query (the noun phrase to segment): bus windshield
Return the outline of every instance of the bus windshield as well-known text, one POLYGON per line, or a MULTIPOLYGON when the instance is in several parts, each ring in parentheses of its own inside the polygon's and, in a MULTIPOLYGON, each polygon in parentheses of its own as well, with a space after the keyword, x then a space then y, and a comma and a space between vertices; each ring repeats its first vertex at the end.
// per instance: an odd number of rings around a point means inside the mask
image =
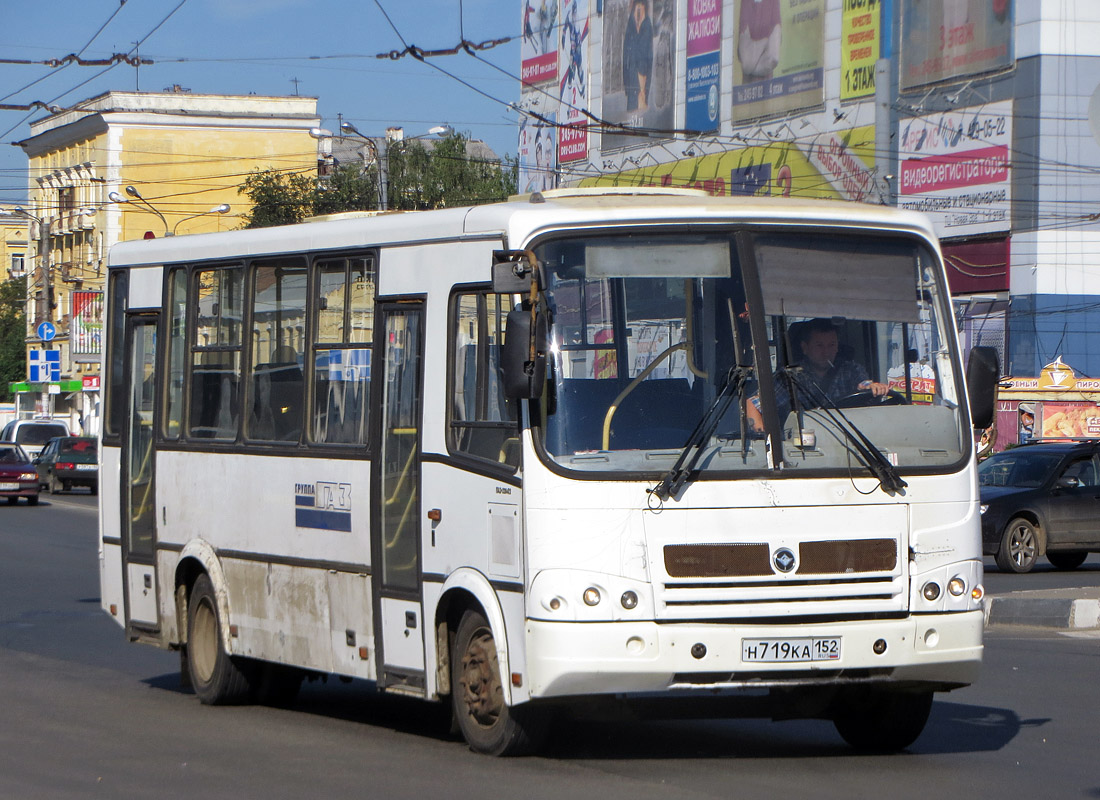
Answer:
POLYGON ((810 232, 645 232, 556 239, 535 249, 547 273, 547 304, 552 324, 548 391, 532 418, 546 453, 560 466, 571 470, 646 473, 666 471, 689 442, 702 436, 704 452, 694 468, 703 472, 832 469, 858 472, 880 456, 896 468, 956 466, 968 451, 947 307, 933 253, 915 238, 810 232))

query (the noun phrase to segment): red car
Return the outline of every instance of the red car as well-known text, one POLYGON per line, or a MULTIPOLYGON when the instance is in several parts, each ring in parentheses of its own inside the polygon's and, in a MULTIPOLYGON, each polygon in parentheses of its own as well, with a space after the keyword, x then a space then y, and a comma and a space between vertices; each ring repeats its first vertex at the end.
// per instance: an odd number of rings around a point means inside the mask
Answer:
POLYGON ((0 496, 6 497, 9 504, 15 504, 20 497, 25 497, 31 506, 39 503, 39 485, 38 474, 35 467, 21 446, 13 443, 0 442, 0 496))

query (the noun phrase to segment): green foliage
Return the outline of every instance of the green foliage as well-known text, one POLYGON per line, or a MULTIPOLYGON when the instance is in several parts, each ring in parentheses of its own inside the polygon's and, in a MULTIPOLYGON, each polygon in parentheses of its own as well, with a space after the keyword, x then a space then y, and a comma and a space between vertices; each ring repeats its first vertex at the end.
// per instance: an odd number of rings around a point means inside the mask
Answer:
MULTIPOLYGON (((467 153, 468 137, 455 132, 429 149, 416 139, 390 143, 386 149, 388 208, 398 210, 415 210, 472 205, 503 200, 516 191, 519 160, 505 157, 504 165, 470 158, 467 153)), ((257 171, 248 176, 239 191, 254 203, 243 227, 254 228, 296 223, 309 216, 350 211, 373 210, 380 207, 377 165, 341 165, 331 176, 321 179, 299 173, 284 173, 274 170, 257 171)))
POLYGON ((25 320, 26 278, 13 278, 0 283, 0 401, 9 402, 13 400, 10 383, 24 380, 27 376, 26 359, 26 324, 25 320))

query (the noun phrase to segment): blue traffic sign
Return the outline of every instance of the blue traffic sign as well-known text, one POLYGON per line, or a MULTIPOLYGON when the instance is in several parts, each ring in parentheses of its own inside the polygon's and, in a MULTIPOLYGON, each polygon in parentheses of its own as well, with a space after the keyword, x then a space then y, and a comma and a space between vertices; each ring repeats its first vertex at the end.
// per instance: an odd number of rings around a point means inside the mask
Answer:
POLYGON ((39 339, 43 341, 50 341, 54 339, 56 335, 56 329, 53 323, 48 321, 42 321, 37 327, 37 334, 39 339))
POLYGON ((29 382, 36 383, 56 382, 60 380, 60 350, 47 350, 43 351, 33 350, 29 352, 28 372, 29 382))

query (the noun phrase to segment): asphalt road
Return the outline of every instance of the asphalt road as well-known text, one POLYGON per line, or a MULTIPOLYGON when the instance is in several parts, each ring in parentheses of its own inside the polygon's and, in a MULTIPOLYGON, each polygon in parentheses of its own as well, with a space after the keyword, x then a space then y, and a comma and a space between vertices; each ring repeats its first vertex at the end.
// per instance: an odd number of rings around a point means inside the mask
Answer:
MULTIPOLYGON (((1096 678, 1100 673, 1100 634, 996 629, 988 635, 983 678, 974 686, 938 698, 924 734, 906 754, 857 757, 846 747, 829 723, 816 721, 572 722, 559 725, 542 757, 494 760, 473 754, 449 734, 446 718, 425 704, 377 695, 364 682, 307 684, 294 711, 262 707, 209 708, 179 687, 176 656, 125 641, 121 629, 99 609, 94 499, 80 495, 44 496, 40 507, 0 506, 0 798, 241 798, 422 797, 627 798, 892 797, 1100 797, 1100 769, 1096 757, 1096 678)), ((1100 566, 1093 559, 1085 571, 1011 576, 989 572, 987 586, 1053 581, 1100 585, 1100 566)))

